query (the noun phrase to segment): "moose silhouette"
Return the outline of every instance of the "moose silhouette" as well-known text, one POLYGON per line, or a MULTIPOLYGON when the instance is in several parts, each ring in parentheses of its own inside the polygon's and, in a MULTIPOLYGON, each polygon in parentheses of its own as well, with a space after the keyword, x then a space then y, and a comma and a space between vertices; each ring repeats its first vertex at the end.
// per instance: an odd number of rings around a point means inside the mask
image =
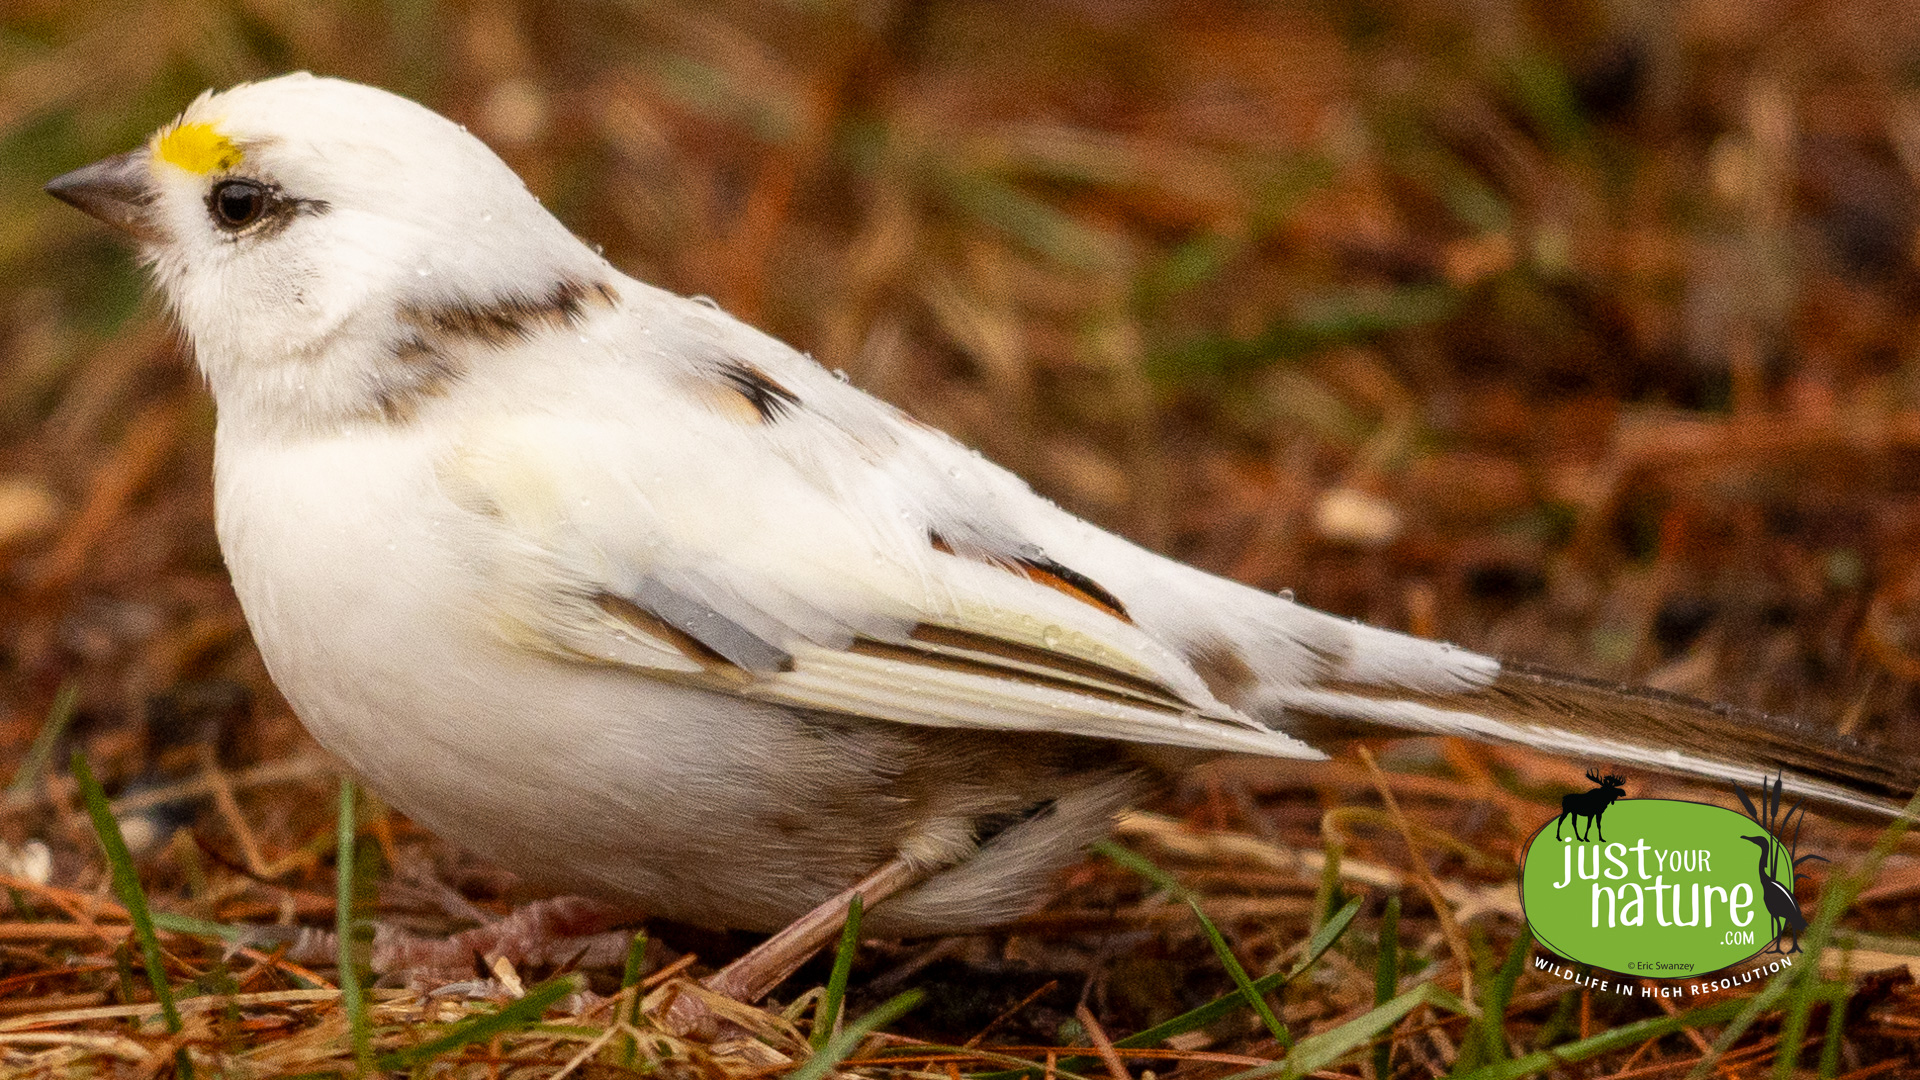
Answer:
POLYGON ((1624 778, 1610 774, 1602 778, 1597 769, 1588 769, 1586 778, 1598 786, 1589 791, 1565 795, 1562 801, 1563 812, 1556 820, 1556 840, 1561 839, 1560 830, 1561 823, 1572 817, 1577 840, 1585 842, 1590 838, 1580 832, 1580 820, 1584 818, 1590 823, 1589 831, 1597 833, 1600 843, 1606 843, 1600 820, 1611 804, 1624 796, 1624 778))

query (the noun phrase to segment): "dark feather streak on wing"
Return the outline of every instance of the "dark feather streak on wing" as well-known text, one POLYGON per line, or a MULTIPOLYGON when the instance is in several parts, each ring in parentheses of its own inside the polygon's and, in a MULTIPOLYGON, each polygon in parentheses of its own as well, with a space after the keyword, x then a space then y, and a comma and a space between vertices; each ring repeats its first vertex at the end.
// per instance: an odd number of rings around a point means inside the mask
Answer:
POLYGON ((761 673, 793 670, 793 657, 784 650, 760 638, 744 627, 704 604, 656 581, 649 580, 642 583, 633 598, 636 604, 744 670, 761 673))
POLYGON ((1120 704, 1177 714, 1189 711, 1185 706, 1160 694, 1141 693, 1133 687, 1104 678, 1091 679, 1063 668, 1050 672, 1038 665, 999 662, 996 657, 971 651, 951 651, 862 638, 855 640, 848 650, 858 654, 1075 693, 1120 704))
POLYGON ((627 598, 609 593, 600 593, 593 599, 602 610, 651 638, 668 644, 685 656, 701 663, 711 672, 724 671, 742 677, 745 673, 723 656, 694 637, 627 598))
POLYGON ((1029 579, 1101 608, 1120 620, 1132 622, 1124 605, 1110 592, 1090 578, 1042 554, 1016 558, 1015 563, 1029 579))
MULTIPOLYGON (((1022 552, 985 560, 1084 603, 1091 605, 1124 622, 1133 622, 1122 602, 1109 591, 1092 579, 1058 562, 1037 549, 1030 548, 1022 552)), ((939 532, 930 532, 928 542, 935 550, 950 555, 961 557, 939 532)))
POLYGON ((736 673, 766 674, 793 670, 793 658, 789 653, 699 601, 651 579, 627 597, 604 593, 596 598, 600 607, 656 640, 663 641, 711 669, 734 668, 736 673))
POLYGON ((717 373, 731 388, 747 400, 764 423, 771 423, 787 415, 799 406, 799 399, 795 394, 749 363, 738 360, 730 360, 720 366, 717 373))
POLYGON ((1174 712, 1188 712, 1193 707, 1168 688, 1138 676, 1067 655, 969 631, 923 623, 914 627, 908 636, 920 646, 894 645, 927 655, 958 660, 1039 681, 1174 712))

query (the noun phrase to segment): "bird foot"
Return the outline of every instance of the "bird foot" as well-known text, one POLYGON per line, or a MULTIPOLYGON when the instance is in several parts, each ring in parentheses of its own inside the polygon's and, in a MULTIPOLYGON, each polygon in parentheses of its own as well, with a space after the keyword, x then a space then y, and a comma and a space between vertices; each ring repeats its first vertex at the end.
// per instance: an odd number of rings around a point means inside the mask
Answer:
MULTIPOLYGON (((569 966, 605 967, 621 963, 632 935, 610 929, 633 916, 631 911, 597 900, 570 896, 541 900, 521 907, 500 920, 443 938, 427 938, 376 922, 368 960, 370 970, 383 977, 400 979, 412 987, 437 988, 454 981, 493 980, 499 975, 495 961, 505 959, 512 969, 569 966)), ((289 951, 288 959, 301 964, 328 964, 338 959, 338 938, 330 932, 304 931, 289 951)))

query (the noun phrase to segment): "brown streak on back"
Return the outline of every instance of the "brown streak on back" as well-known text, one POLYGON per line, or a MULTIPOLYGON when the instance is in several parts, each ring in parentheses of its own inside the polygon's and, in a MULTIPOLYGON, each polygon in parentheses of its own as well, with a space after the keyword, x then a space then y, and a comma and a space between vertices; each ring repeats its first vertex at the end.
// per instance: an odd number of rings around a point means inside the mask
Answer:
POLYGON ((612 307, 615 295, 611 287, 603 282, 586 283, 573 279, 561 279, 540 297, 511 294, 480 304, 459 303, 434 307, 403 307, 400 312, 401 321, 436 336, 502 347, 524 340, 541 330, 576 325, 589 306, 612 307))
POLYGON ((760 423, 771 423, 787 415, 799 406, 798 396, 749 362, 734 359, 721 366, 718 373, 727 390, 743 399, 760 423))

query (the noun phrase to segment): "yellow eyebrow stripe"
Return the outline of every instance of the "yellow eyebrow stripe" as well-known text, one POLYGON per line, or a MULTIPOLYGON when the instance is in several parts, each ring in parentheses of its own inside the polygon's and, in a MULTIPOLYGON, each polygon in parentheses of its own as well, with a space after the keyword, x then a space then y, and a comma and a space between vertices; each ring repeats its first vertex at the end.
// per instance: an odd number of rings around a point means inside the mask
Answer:
POLYGON ((153 152, 156 157, 186 171, 201 175, 231 168, 243 160, 243 151, 209 123, 185 123, 176 125, 160 133, 154 140, 153 152))

